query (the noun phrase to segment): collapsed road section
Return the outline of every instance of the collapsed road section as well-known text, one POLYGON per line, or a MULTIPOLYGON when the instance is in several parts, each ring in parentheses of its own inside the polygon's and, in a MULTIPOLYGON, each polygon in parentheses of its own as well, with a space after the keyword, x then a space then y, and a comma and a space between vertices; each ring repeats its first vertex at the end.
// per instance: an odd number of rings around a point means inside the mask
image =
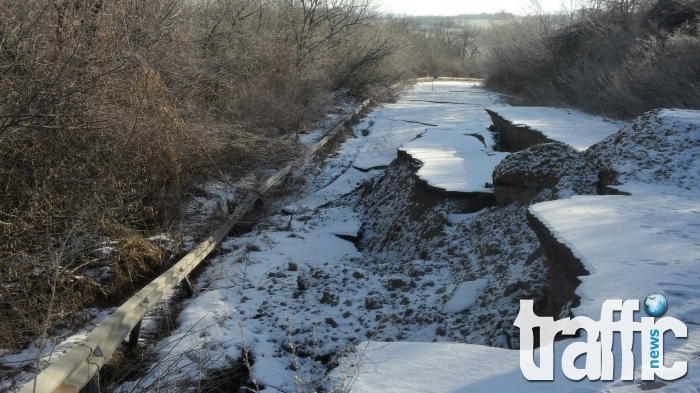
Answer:
MULTIPOLYGON (((597 204, 603 177, 607 188, 625 176, 612 176, 630 165, 616 161, 619 123, 565 109, 507 107, 474 82, 435 82, 415 85, 395 103, 382 105, 353 127, 353 132, 332 155, 320 162, 311 161, 288 179, 302 196, 267 201, 269 214, 247 234, 223 240, 220 251, 194 285, 195 297, 185 302, 172 335, 153 345, 156 361, 150 369, 116 387, 117 391, 142 391, 176 385, 244 365, 248 388, 281 392, 342 389, 421 391, 430 388, 406 373, 411 364, 421 364, 422 372, 411 372, 431 384, 440 379, 447 388, 513 388, 522 377, 517 369, 518 329, 513 325, 521 299, 533 299, 535 313, 561 318, 600 306, 586 303, 591 292, 581 292, 601 270, 570 243, 581 241, 576 225, 584 219, 569 211, 572 206, 597 204), (435 370, 435 363, 457 367, 469 378, 455 379, 435 370), (472 359, 492 358, 490 374, 472 359), (472 364, 479 376, 462 369, 472 364)), ((581 214, 605 214, 599 209, 586 207, 581 214)), ((623 209, 611 198, 612 208, 623 209)), ((604 227, 590 233, 604 234, 604 227)))
POLYGON ((510 299, 503 300, 503 287, 510 296, 537 291, 547 279, 542 263, 527 258, 537 250, 537 239, 523 216, 497 208, 490 175, 506 153, 495 151, 494 134, 487 129, 492 124, 484 108, 496 106, 497 96, 480 88, 477 83, 439 82, 432 91, 430 84, 417 84, 396 102, 376 109, 354 127, 354 135, 341 144, 338 152, 313 169, 306 168, 295 173, 295 184, 323 184, 322 189, 308 189, 306 198, 277 201, 279 213, 266 218, 248 234, 222 242, 222 252, 194 286, 196 297, 188 302, 179 316, 180 327, 166 340, 173 345, 160 345, 162 363, 144 378, 121 385, 123 391, 184 378, 200 369, 203 354, 220 359, 207 365, 222 368, 241 355, 241 348, 249 348, 253 359, 251 376, 258 386, 294 392, 300 384, 310 388, 331 383, 323 377, 360 341, 451 341, 471 342, 510 348, 518 345, 510 322, 518 311, 510 299), (514 224, 503 231, 504 239, 489 232, 512 220, 514 224), (180 374, 160 374, 157 370, 180 370, 180 374), (477 307, 487 303, 495 305, 488 312, 477 307), (470 224, 474 218, 482 222, 481 230, 470 224), (514 261, 494 262, 505 254, 514 261), (166 361, 177 363, 176 367, 164 367, 166 361))

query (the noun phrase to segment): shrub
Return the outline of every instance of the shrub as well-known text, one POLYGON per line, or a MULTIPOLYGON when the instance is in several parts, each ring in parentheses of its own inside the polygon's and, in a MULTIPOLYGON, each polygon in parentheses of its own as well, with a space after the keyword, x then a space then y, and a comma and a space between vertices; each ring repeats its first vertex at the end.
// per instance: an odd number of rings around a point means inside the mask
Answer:
POLYGON ((487 86, 519 97, 529 104, 573 106, 592 112, 618 118, 631 118, 651 109, 661 107, 700 108, 700 96, 696 87, 698 82, 697 51, 698 30, 696 16, 700 7, 699 1, 659 0, 655 3, 610 1, 597 5, 593 2, 572 14, 551 15, 538 13, 524 17, 512 17, 491 29, 485 42, 483 67, 487 86))
POLYGON ((22 342, 21 338, 36 333, 41 320, 57 321, 68 313, 106 293, 118 290, 132 279, 126 272, 139 276, 161 263, 153 246, 132 239, 138 232, 167 226, 177 215, 181 201, 183 138, 184 126, 168 96, 167 88, 141 53, 156 49, 153 44, 172 29, 172 2, 153 2, 145 9, 136 10, 131 2, 40 1, 32 3, 5 2, 0 24, 3 46, 0 57, 3 73, 0 90, 8 93, 0 99, 0 141, 3 153, 0 166, 0 223, 0 264, 5 272, 0 289, 2 297, 1 347, 9 347, 22 342), (87 269, 96 269, 113 263, 114 280, 106 286, 80 274, 87 269), (107 236, 124 247, 110 258, 104 250, 107 236), (135 256, 132 261, 122 261, 125 252, 135 256))
POLYGON ((39 333, 51 333, 52 326, 73 311, 91 304, 116 304, 161 270, 169 253, 148 237, 168 231, 176 237, 188 198, 204 182, 213 179, 230 182, 263 165, 276 165, 296 152, 293 139, 279 135, 309 128, 320 116, 320 103, 330 91, 343 86, 360 95, 390 85, 404 76, 404 67, 390 62, 400 49, 401 21, 380 19, 365 0, 326 0, 308 3, 288 1, 218 0, 192 2, 183 0, 39 0, 31 2, 0 1, 0 129, 0 269, 8 273, 0 279, 0 348, 18 347, 39 333), (312 14, 323 18, 305 19, 312 14))

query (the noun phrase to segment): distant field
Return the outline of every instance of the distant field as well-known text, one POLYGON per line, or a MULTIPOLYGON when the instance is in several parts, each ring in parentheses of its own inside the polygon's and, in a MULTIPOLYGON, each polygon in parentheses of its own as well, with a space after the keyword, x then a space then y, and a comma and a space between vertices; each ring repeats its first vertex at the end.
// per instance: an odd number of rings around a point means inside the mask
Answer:
MULTIPOLYGON (((476 28, 480 28, 485 29, 490 27, 492 23, 501 23, 501 20, 491 19, 461 19, 456 21, 456 26, 457 28, 469 26, 476 28)), ((426 29, 431 27, 432 25, 431 23, 421 22, 421 27, 426 29)))
MULTIPOLYGON (((497 22, 501 20, 501 14, 477 14, 475 15, 459 15, 448 17, 454 21, 458 27, 467 26, 486 28, 490 26, 491 22, 497 22)), ((410 18, 417 20, 424 27, 429 27, 438 21, 446 17, 441 16, 412 16, 410 18)))
POLYGON ((467 25, 467 24, 471 25, 475 27, 481 27, 485 28, 491 26, 491 23, 500 23, 500 20, 494 19, 474 19, 472 20, 460 20, 460 24, 462 24, 467 25))

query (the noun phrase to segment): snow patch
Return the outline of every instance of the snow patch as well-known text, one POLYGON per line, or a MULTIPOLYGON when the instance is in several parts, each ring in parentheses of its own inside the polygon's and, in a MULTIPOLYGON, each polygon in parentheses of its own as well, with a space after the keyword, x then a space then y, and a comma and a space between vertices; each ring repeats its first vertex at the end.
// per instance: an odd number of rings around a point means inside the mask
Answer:
POLYGON ((587 149, 588 147, 619 130, 622 124, 621 122, 615 122, 605 118, 591 115, 572 109, 541 107, 493 107, 488 109, 499 114, 503 118, 518 126, 525 126, 538 131, 550 139, 563 142, 580 151, 587 149))
MULTIPOLYGON (((406 144, 400 149, 424 164, 416 174, 432 186, 443 190, 457 192, 481 192, 492 193, 494 189, 486 187, 486 183, 492 183, 492 171, 508 153, 495 152, 487 148, 484 142, 471 135, 466 135, 463 131, 439 129, 432 129, 427 131, 419 138, 406 144)), ((486 135, 489 141, 489 145, 493 147, 493 140, 491 135, 486 135)))
POLYGON ((476 301, 480 293, 486 286, 488 279, 478 279, 476 280, 463 282, 457 286, 451 298, 447 301, 443 307, 443 311, 449 313, 457 313, 469 309, 476 301))

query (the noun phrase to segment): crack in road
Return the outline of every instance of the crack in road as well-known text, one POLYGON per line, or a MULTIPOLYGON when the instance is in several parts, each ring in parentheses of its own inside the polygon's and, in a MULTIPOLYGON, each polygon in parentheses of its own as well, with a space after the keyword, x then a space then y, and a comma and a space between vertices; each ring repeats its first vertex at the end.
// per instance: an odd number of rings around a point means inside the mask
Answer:
POLYGON ((381 165, 368 168, 364 168, 353 165, 352 164, 352 168, 353 168, 361 172, 362 172, 366 173, 375 170, 383 170, 389 167, 387 166, 389 165, 381 165))
POLYGON ((466 105, 477 105, 478 107, 478 104, 459 102, 440 101, 426 100, 420 100, 413 99, 407 101, 416 102, 425 102, 429 103, 446 104, 466 105))
POLYGON ((416 121, 407 120, 399 119, 389 119, 389 120, 406 122, 409 123, 419 124, 433 127, 437 127, 438 125, 427 123, 416 121))
POLYGON ((463 135, 475 137, 477 139, 483 144, 486 149, 487 146, 485 142, 485 138, 482 135, 474 133, 470 133, 472 134, 465 134, 463 135))

